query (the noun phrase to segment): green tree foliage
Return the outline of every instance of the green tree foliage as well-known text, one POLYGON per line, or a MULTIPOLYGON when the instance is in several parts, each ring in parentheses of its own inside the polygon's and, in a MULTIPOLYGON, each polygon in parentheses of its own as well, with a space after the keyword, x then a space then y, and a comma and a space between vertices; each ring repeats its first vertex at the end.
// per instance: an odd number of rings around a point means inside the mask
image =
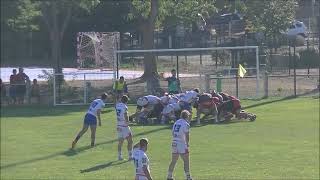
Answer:
POLYGON ((1 25, 7 26, 8 27, 16 31, 30 31, 39 30, 39 26, 35 23, 36 18, 40 16, 42 14, 41 13, 36 3, 31 2, 31 0, 17 0, 15 1, 1 1, 1 25))
MULTIPOLYGON (((211 12, 215 11, 214 0, 132 0, 130 6, 130 12, 127 17, 132 20, 136 20, 138 24, 139 29, 142 34, 143 40, 143 49, 152 49, 154 46, 154 40, 153 33, 156 27, 160 27, 164 25, 174 25, 180 23, 190 24, 195 21, 199 18, 198 14, 205 14, 207 17, 211 12)), ((142 77, 142 79, 147 81, 148 92, 152 92, 159 87, 158 74, 157 69, 157 65, 154 56, 151 54, 144 54, 144 74, 142 77)))
POLYGON ((252 22, 254 32, 255 31, 265 32, 266 37, 273 37, 277 35, 281 32, 286 30, 289 26, 289 24, 293 21, 295 13, 295 8, 297 4, 295 0, 246 0, 246 16, 248 20, 252 22))
MULTIPOLYGON (((44 1, 20 0, 3 3, 17 11, 8 15, 6 21, 7 25, 12 28, 18 30, 28 30, 30 31, 38 29, 38 25, 36 21, 33 20, 39 16, 45 24, 47 28, 51 46, 51 57, 52 61, 56 63, 55 70, 60 73, 62 68, 60 64, 61 58, 61 44, 64 37, 64 34, 70 22, 71 18, 78 14, 79 11, 91 12, 96 6, 99 2, 99 0, 64 0, 54 1, 52 0, 44 1)), ((1 8, 3 8, 2 5, 2 0, 1 3, 1 8)))

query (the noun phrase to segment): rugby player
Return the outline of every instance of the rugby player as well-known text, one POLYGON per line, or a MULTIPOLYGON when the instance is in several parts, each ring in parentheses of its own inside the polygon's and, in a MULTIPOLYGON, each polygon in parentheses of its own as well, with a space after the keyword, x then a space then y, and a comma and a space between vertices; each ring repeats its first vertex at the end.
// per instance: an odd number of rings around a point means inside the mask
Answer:
POLYGON ((216 123, 218 123, 219 122, 218 117, 218 112, 217 108, 216 99, 213 98, 211 94, 205 93, 204 93, 200 95, 198 100, 195 104, 197 109, 197 124, 200 124, 200 116, 202 113, 205 114, 205 117, 210 115, 214 116, 215 122, 216 123))
POLYGON ((190 91, 186 91, 184 95, 182 97, 181 95, 180 103, 182 107, 182 110, 188 110, 191 114, 192 110, 192 106, 194 102, 196 102, 197 99, 199 95, 199 90, 200 89, 196 88, 195 89, 190 91))
POLYGON ((128 109, 127 104, 128 100, 128 96, 124 95, 121 98, 120 102, 117 103, 115 109, 116 107, 117 122, 118 142, 118 160, 123 160, 122 153, 122 146, 125 139, 127 140, 128 159, 131 160, 132 156, 132 133, 130 128, 128 125, 128 109))
POLYGON ((91 147, 93 147, 95 143, 95 136, 96 132, 97 118, 98 120, 99 126, 101 126, 101 118, 100 116, 102 108, 105 106, 105 102, 108 96, 108 94, 107 93, 103 93, 100 99, 96 99, 91 103, 89 108, 84 118, 83 127, 74 140, 73 140, 71 149, 74 149, 75 146, 78 141, 81 137, 88 129, 90 126, 91 134, 91 147))
POLYGON ((156 117, 160 122, 161 114, 161 113, 163 109, 163 105, 161 104, 161 100, 159 97, 152 95, 146 95, 148 96, 140 97, 137 101, 137 106, 136 113, 130 116, 130 119, 136 118, 136 122, 146 124, 148 119, 149 118, 156 117))
POLYGON ((183 159, 185 175, 187 180, 191 180, 192 179, 190 174, 189 167, 190 166, 189 159, 189 127, 190 129, 189 121, 191 117, 191 113, 187 110, 183 110, 180 115, 180 119, 175 122, 172 129, 172 159, 168 169, 168 173, 167 178, 168 180, 172 180, 173 178, 173 171, 174 169, 179 156, 183 159))
POLYGON ((133 148, 133 161, 136 171, 135 169, 136 174, 135 176, 135 180, 152 180, 151 174, 149 166, 149 159, 146 153, 146 152, 148 148, 148 139, 144 138, 142 138, 139 143, 135 144, 133 148))

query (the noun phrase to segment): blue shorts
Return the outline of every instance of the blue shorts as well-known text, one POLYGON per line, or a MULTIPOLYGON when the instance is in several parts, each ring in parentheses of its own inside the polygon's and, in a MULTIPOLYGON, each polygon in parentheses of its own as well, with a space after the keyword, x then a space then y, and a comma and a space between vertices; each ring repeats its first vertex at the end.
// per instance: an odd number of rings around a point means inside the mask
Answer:
POLYGON ((85 116, 84 120, 84 124, 89 125, 96 125, 97 124, 97 120, 96 116, 95 116, 91 114, 87 113, 85 116))
POLYGON ((181 105, 180 103, 181 107, 181 109, 184 110, 188 110, 190 113, 192 110, 191 104, 190 104, 186 102, 181 101, 181 105))

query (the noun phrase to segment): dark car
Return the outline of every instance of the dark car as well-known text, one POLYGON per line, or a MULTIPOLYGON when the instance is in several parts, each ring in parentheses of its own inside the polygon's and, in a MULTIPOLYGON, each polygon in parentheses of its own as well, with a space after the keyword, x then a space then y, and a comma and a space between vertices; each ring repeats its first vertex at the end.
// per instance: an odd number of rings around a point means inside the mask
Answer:
POLYGON ((242 20, 242 17, 237 13, 226 13, 228 14, 223 14, 219 16, 214 16, 216 17, 211 18, 210 22, 214 25, 228 24, 233 21, 238 21, 242 20))

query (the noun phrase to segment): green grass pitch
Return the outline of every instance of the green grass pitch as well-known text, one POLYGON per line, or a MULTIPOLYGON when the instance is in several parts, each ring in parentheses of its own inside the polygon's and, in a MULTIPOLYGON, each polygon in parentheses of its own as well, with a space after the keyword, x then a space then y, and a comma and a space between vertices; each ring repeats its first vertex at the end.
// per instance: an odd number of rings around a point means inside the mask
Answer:
MULTIPOLYGON (((251 107, 246 110, 257 114, 257 119, 254 123, 244 121, 220 125, 208 124, 191 127, 190 151, 191 165, 191 174, 194 179, 319 179, 319 99, 309 97, 293 99, 271 99, 256 101, 243 101, 242 105, 251 107)), ((96 141, 97 146, 89 149, 90 139, 89 133, 85 134, 78 144, 74 152, 68 150, 73 139, 82 126, 83 117, 87 107, 46 107, 35 106, 31 107, 2 107, 1 112, 1 179, 134 179, 134 167, 131 161, 117 161, 117 148, 115 118, 115 113, 110 106, 107 110, 102 116, 102 126, 97 129, 96 141)), ((132 126, 134 143, 142 137, 147 137, 150 141, 148 153, 151 164, 151 172, 154 179, 165 179, 171 156, 171 139, 170 126, 132 126)), ((175 179, 184 179, 183 166, 182 160, 180 158, 174 173, 175 179)), ((133 112, 136 107, 130 106, 129 111, 133 112)), ((126 148, 123 154, 127 155, 126 148)))

